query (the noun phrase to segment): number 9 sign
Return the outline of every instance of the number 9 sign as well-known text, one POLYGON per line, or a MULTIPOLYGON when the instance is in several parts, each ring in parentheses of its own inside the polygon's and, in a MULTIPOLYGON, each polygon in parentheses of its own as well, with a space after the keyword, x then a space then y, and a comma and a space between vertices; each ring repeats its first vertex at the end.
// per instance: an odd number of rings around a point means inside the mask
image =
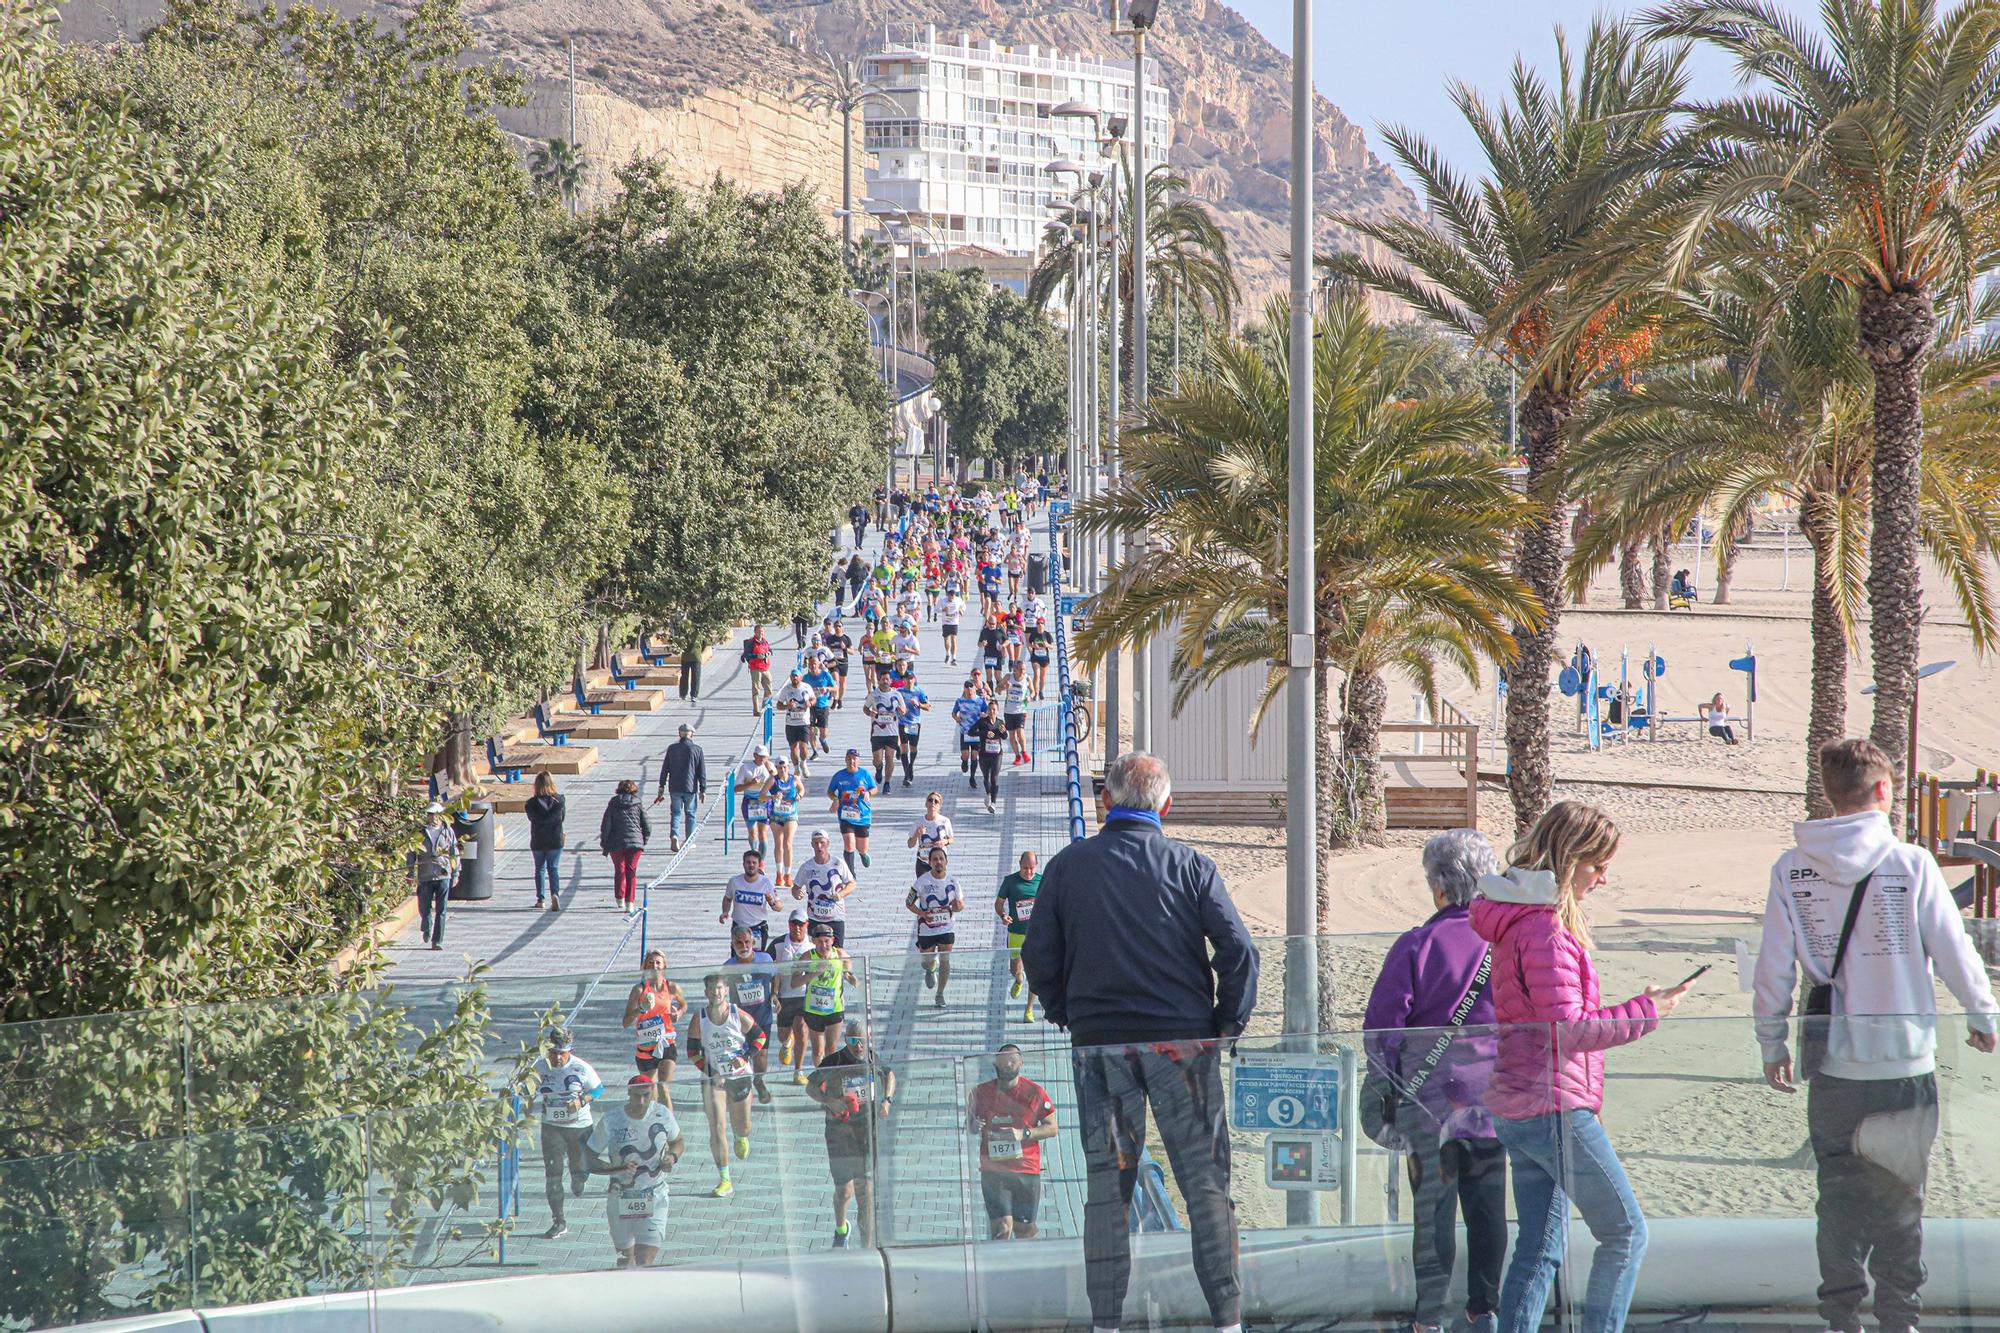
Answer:
POLYGON ((1279 1095, 1271 1098, 1267 1106, 1267 1114, 1270 1120, 1282 1128, 1291 1128, 1300 1124, 1306 1117, 1306 1105, 1301 1099, 1288 1095, 1279 1095))

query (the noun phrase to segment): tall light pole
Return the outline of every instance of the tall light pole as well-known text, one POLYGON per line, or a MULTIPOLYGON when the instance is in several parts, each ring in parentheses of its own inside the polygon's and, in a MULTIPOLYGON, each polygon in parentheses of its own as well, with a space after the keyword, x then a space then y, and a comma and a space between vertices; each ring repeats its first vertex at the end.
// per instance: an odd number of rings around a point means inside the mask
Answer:
MULTIPOLYGON (((1299 1047, 1316 1048, 1319 1003, 1317 886, 1320 852, 1317 833, 1316 770, 1317 710, 1315 594, 1316 590, 1314 404, 1312 299, 1314 136, 1310 0, 1293 0, 1292 163, 1290 182, 1290 381, 1288 455, 1287 670, 1287 837, 1286 932, 1290 938, 1286 970, 1285 1030, 1299 1047)), ((1308 1225, 1315 1220, 1316 1198, 1309 1192, 1293 1191, 1287 1213, 1289 1222, 1308 1225)))
MULTIPOLYGON (((1147 334, 1148 306, 1146 264, 1147 249, 1146 164, 1146 69, 1145 38, 1156 17, 1157 0, 1130 0, 1127 15, 1132 28, 1134 54, 1132 126, 1133 150, 1132 266, 1133 270, 1133 410, 1143 413, 1148 403, 1147 334)), ((1151 655, 1147 640, 1142 636, 1134 648, 1133 731, 1135 748, 1144 752, 1152 748, 1151 655)))

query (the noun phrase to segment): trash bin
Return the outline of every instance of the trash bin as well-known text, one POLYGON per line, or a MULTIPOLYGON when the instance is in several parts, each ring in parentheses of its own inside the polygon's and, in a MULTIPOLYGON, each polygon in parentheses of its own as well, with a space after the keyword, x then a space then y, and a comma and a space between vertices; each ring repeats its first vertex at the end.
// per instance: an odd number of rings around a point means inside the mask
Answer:
POLYGON ((489 804, 477 801, 469 809, 453 816, 460 857, 459 874, 450 891, 450 898, 455 901, 483 901, 491 898, 494 890, 495 829, 496 822, 489 804))
POLYGON ((1027 589, 1032 594, 1046 594, 1048 586, 1048 561, 1046 553, 1036 552, 1030 554, 1027 565, 1027 589))

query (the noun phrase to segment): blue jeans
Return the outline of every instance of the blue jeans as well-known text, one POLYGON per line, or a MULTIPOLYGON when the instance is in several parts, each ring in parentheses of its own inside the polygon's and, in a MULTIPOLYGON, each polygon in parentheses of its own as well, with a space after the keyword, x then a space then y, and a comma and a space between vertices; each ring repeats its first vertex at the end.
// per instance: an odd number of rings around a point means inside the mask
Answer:
POLYGON ((1534 1333, 1540 1327, 1551 1286, 1566 1254, 1569 1209, 1572 1200, 1598 1244, 1574 1327, 1581 1333, 1616 1333, 1623 1328, 1634 1293, 1647 1240, 1646 1223, 1625 1174, 1596 1114, 1577 1109, 1520 1120, 1493 1117, 1496 1136, 1506 1149, 1513 1175, 1513 1195, 1520 1232, 1501 1290, 1498 1333, 1534 1333))
POLYGON ((446 879, 428 879, 418 881, 417 893, 421 937, 426 944, 442 944, 447 910, 450 881, 446 879))
POLYGON ((678 822, 682 828, 681 838, 691 839, 695 828, 698 805, 698 793, 674 791, 670 793, 668 827, 671 834, 678 822))
POLYGON ((560 886, 560 863, 563 848, 537 849, 532 850, 536 901, 539 906, 545 899, 544 879, 546 876, 546 898, 558 898, 560 886))

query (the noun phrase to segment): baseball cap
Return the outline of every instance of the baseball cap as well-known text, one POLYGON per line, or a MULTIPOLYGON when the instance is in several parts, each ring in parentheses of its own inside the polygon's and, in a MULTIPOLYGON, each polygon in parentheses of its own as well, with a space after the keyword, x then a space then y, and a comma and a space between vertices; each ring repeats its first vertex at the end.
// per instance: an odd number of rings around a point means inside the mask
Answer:
POLYGON ((627 1087, 639 1086, 652 1087, 654 1080, 651 1075, 644 1073, 637 1073, 628 1078, 627 1087))
POLYGON ((802 907, 792 909, 788 917, 788 923, 801 923, 808 921, 808 915, 806 909, 802 907))
POLYGON ((446 808, 440 801, 434 800, 427 804, 425 808, 425 813, 429 814, 444 813, 446 808))
POLYGON ((809 836, 809 841, 813 841, 830 840, 827 831, 823 829, 813 829, 809 836))
POLYGON ((762 743, 758 743, 753 747, 752 752, 753 757, 768 757, 769 751, 767 747, 762 743))
POLYGON ((822 936, 831 937, 834 933, 831 924, 826 922, 817 922, 812 925, 808 934, 815 937, 822 936))
POLYGON ((849 757, 859 757, 861 753, 859 749, 854 747, 849 747, 845 754, 849 757))

